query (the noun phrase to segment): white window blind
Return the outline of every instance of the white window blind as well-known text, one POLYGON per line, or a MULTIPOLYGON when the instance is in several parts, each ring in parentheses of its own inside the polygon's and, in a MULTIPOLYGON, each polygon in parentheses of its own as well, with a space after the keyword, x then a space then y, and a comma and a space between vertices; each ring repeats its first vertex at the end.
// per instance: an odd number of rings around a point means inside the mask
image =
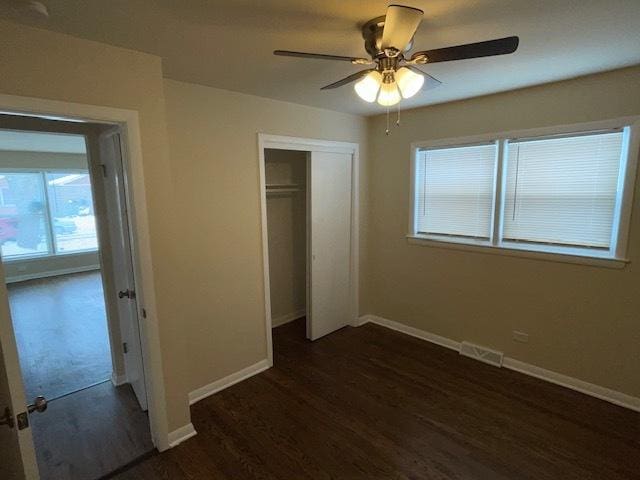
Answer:
POLYGON ((493 143, 482 145, 440 148, 419 151, 416 166, 416 228, 418 233, 467 237, 486 239, 490 238, 494 190, 494 181, 497 152, 497 145, 493 143))
POLYGON ((616 132, 589 134, 567 137, 507 142, 506 171, 502 237, 505 242, 511 241, 576 246, 600 249, 610 249, 616 203, 623 138, 623 132, 616 132))

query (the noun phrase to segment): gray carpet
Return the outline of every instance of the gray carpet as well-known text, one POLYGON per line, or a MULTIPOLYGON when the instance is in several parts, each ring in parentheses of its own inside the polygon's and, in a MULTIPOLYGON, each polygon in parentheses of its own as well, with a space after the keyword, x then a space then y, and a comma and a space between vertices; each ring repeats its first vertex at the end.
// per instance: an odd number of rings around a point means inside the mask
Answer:
POLYGON ((112 368, 101 277, 96 271, 17 283, 8 285, 10 305, 26 392, 29 400, 40 394, 52 399, 111 378, 112 368))

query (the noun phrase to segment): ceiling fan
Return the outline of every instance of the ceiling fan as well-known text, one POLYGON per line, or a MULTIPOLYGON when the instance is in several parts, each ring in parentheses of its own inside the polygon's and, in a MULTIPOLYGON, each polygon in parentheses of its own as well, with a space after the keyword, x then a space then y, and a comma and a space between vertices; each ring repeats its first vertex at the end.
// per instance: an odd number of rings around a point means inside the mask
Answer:
POLYGON ((348 76, 331 84, 324 86, 322 90, 337 88, 356 81, 354 88, 357 94, 364 100, 371 103, 377 100, 380 105, 388 107, 399 103, 402 98, 409 98, 425 87, 439 86, 441 82, 419 69, 416 65, 508 54, 512 53, 517 49, 519 40, 517 36, 430 50, 418 51, 408 57, 408 52, 413 46, 414 35, 418 28, 424 13, 421 9, 398 5, 389 5, 385 15, 375 18, 364 24, 362 28, 362 35, 365 41, 365 49, 371 58, 364 58, 280 50, 274 50, 275 55, 329 60, 346 61, 356 65, 370 65, 371 67, 348 76))

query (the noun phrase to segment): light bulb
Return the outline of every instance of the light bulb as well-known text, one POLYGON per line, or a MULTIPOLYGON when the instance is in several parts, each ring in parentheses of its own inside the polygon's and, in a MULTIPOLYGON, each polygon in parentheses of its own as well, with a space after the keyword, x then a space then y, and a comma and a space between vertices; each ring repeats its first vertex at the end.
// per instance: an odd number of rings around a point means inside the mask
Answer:
POLYGON ((354 85, 354 89, 360 98, 370 103, 376 100, 382 79, 382 75, 377 71, 372 71, 354 85))
POLYGON ((401 67, 395 74, 395 76, 398 86, 403 98, 407 99, 415 95, 422 87, 425 80, 423 75, 418 74, 406 67, 401 67))
POLYGON ((388 83, 383 83, 380 90, 377 101, 380 105, 385 106, 391 106, 397 104, 401 100, 401 96, 395 81, 388 83))

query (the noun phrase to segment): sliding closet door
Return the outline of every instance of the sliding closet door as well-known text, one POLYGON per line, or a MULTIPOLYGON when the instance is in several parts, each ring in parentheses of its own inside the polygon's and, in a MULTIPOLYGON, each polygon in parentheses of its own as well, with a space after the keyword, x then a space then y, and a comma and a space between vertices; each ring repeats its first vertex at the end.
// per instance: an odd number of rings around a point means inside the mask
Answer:
POLYGON ((352 173, 352 155, 341 153, 311 152, 310 159, 308 186, 309 192, 309 273, 307 335, 313 341, 349 324, 350 307, 351 235, 352 210, 351 205, 352 173))

